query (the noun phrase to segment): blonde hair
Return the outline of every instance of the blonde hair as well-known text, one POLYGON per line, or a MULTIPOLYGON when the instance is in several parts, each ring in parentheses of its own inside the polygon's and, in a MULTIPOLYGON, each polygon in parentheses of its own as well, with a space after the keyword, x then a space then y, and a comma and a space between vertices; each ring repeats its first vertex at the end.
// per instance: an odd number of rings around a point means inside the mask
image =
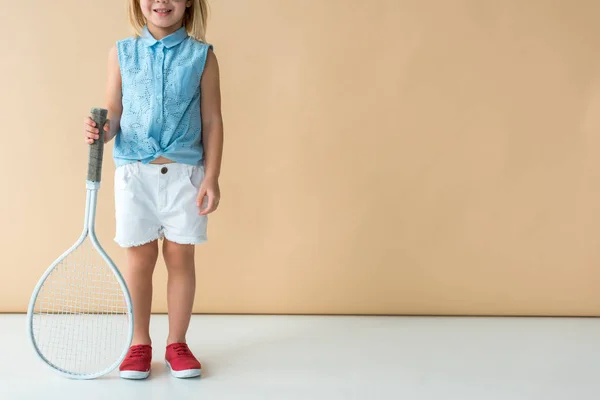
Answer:
MULTIPOLYGON (((187 7, 183 19, 183 24, 188 34, 197 40, 204 42, 206 42, 206 28, 208 16, 208 0, 188 0, 191 2, 191 6, 187 7)), ((141 10, 139 0, 129 0, 128 14, 130 23, 136 36, 140 36, 144 27, 147 22, 141 10)))

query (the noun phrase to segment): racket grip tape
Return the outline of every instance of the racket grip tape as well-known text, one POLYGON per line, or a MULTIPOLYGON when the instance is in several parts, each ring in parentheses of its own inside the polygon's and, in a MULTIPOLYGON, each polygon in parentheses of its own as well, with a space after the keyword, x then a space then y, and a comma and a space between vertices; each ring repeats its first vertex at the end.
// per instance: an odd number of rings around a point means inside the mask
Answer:
POLYGON ((105 136, 104 127, 108 116, 108 112, 106 109, 98 108, 91 108, 90 118, 96 123, 96 126, 99 130, 99 139, 96 139, 93 143, 89 145, 89 150, 88 169, 87 180, 93 182, 101 182, 102 165, 104 148, 104 134, 105 136))

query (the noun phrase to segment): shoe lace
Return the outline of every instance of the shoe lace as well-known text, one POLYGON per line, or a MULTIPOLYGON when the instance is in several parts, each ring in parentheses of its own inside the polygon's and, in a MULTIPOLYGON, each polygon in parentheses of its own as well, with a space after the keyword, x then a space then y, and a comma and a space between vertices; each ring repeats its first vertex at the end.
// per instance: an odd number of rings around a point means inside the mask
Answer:
POLYGON ((180 344, 173 346, 173 350, 177 353, 178 356, 188 357, 192 357, 193 356, 187 345, 183 344, 180 344))
POLYGON ((146 357, 147 353, 147 351, 145 348, 141 347, 137 347, 130 350, 129 358, 142 358, 146 357))

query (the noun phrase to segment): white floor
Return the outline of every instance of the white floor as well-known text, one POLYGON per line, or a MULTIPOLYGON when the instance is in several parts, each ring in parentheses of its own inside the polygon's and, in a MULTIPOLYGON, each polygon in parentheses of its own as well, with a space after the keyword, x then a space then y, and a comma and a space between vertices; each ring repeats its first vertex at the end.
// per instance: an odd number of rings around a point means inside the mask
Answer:
POLYGON ((165 316, 153 316, 152 329, 155 350, 152 377, 146 381, 135 382, 122 380, 115 374, 93 381, 72 381, 59 376, 40 363, 34 355, 25 335, 25 317, 21 315, 0 316, 0 354, 5 358, 0 365, 0 400, 22 399, 145 400, 159 399, 262 400, 378 399, 411 400, 600 400, 600 319, 520 319, 458 318, 225 316, 198 316, 193 319, 189 340, 191 346, 203 363, 205 376, 198 380, 176 380, 168 375, 163 365, 164 341, 167 329, 165 316))

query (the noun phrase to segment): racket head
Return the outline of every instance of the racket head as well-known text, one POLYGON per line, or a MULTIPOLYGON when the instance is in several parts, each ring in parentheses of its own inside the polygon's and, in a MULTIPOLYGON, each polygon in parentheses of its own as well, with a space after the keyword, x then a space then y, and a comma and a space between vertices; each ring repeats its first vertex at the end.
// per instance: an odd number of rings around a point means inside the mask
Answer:
POLYGON ((30 340, 37 356, 54 371, 70 379, 94 379, 112 372, 124 360, 133 338, 133 318, 131 298, 124 280, 116 266, 100 245, 95 237, 84 231, 76 243, 51 264, 37 283, 30 300, 27 316, 27 329, 30 340))

